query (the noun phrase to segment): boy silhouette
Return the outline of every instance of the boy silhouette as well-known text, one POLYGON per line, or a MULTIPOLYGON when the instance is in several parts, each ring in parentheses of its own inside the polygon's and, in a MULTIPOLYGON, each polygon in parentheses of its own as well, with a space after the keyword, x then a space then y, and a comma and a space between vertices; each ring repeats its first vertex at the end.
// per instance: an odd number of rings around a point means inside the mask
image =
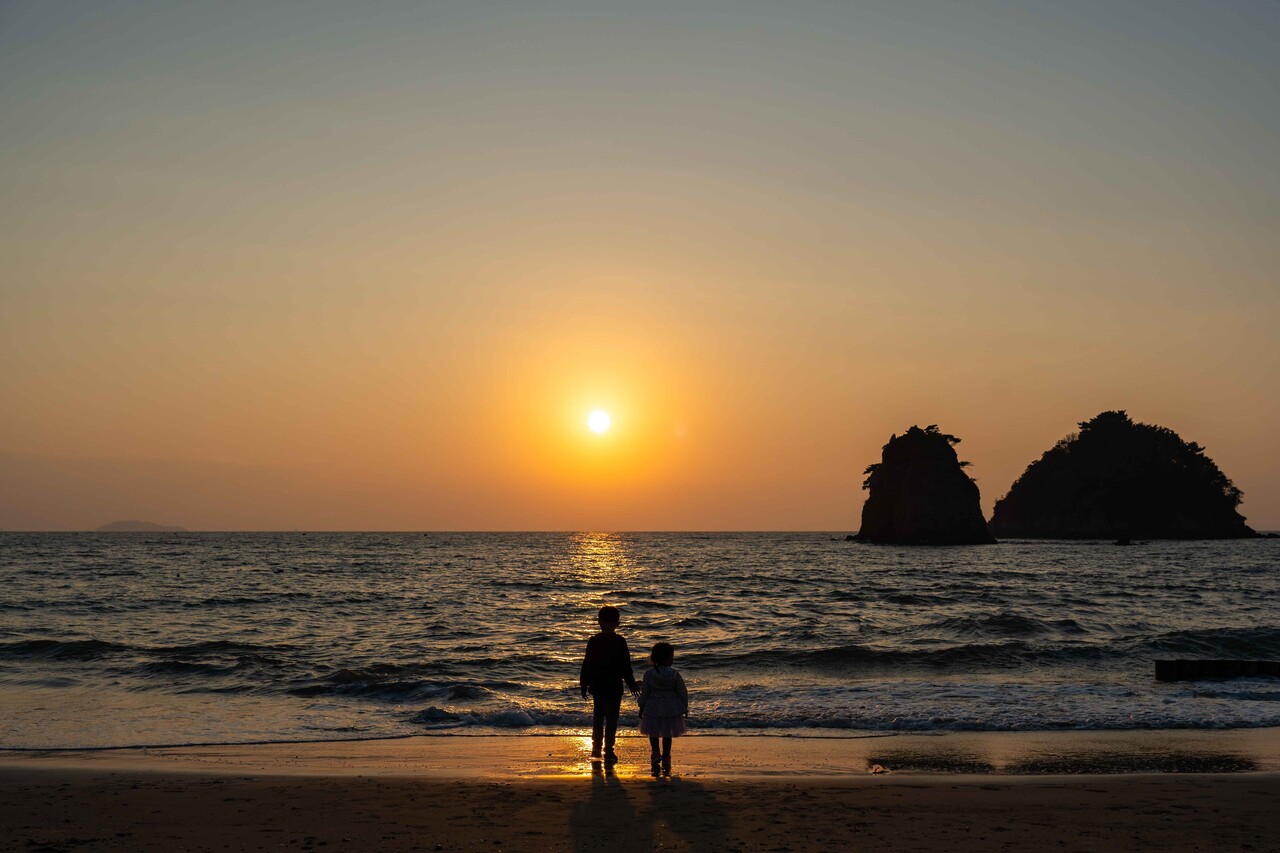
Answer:
POLYGON ((603 739, 605 763, 612 764, 618 760, 614 748, 624 681, 633 696, 638 694, 626 640, 616 632, 620 622, 620 611, 615 607, 607 605, 600 608, 597 615, 600 631, 589 639, 581 669, 580 688, 584 699, 590 694, 593 699, 592 759, 600 759, 603 739))

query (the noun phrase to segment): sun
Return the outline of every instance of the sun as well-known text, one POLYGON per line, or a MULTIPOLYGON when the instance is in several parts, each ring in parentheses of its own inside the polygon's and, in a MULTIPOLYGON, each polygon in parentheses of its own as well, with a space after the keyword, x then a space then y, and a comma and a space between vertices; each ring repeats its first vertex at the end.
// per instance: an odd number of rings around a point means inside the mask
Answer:
POLYGON ((612 421, 611 417, 608 412, 601 410, 594 410, 587 416, 587 425, 590 430, 597 434, 602 434, 606 432, 610 429, 612 421))

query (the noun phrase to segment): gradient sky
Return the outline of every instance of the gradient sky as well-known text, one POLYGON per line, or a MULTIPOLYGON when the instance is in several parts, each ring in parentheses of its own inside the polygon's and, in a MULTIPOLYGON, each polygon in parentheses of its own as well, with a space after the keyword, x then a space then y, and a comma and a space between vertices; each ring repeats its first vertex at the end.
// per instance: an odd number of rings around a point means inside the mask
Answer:
POLYGON ((129 517, 206 529, 857 529, 863 472, 892 432, 933 423, 961 437, 988 510, 1029 462, 1088 417, 1114 407, 1198 441, 1245 493, 1242 511, 1257 529, 1280 529, 1280 240, 1280 4, 1272 2, 661 2, 5 2, 0 5, 0 401, 0 529, 78 529, 129 517), (616 426, 601 438, 584 428, 591 408, 609 409, 616 426))

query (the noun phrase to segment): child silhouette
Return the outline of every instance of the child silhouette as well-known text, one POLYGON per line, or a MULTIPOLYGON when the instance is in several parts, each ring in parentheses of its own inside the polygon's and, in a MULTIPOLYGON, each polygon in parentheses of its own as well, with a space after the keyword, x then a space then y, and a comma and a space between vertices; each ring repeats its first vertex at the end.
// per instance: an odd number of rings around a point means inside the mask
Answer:
POLYGON ((650 657, 652 667, 645 672, 640 697, 640 732, 649 736, 651 748, 651 769, 654 776, 671 774, 671 739, 685 734, 687 730, 685 720, 688 710, 688 693, 682 677, 673 667, 674 648, 670 643, 660 642, 653 646, 650 657), (659 738, 662 750, 659 754, 659 738))
POLYGON ((600 759, 603 739, 605 763, 612 764, 618 760, 614 748, 624 682, 633 696, 638 694, 626 640, 616 632, 620 622, 621 612, 615 607, 606 605, 600 608, 597 615, 600 631, 589 639, 581 668, 580 687, 584 700, 589 693, 593 699, 592 759, 600 759))

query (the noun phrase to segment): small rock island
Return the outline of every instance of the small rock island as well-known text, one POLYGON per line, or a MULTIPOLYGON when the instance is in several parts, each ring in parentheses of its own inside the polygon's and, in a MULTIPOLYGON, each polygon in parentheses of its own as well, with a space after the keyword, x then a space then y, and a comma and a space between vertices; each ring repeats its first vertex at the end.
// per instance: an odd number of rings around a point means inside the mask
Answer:
POLYGON ((1123 542, 1135 539, 1215 539, 1256 537, 1237 509, 1243 495, 1196 443, 1184 441, 1177 433, 1165 427, 1135 422, 1123 410, 1107 411, 1079 424, 1079 432, 1067 436, 1030 465, 995 506, 990 528, 997 537, 1010 538, 1111 539, 1123 542))
POLYGON ((95 532, 186 532, 185 528, 178 526, 166 526, 147 521, 133 520, 124 520, 114 522, 98 527, 95 532))
POLYGON ((900 436, 895 434, 882 449, 882 461, 868 466, 863 487, 870 493, 863 507, 861 529, 853 540, 877 544, 946 545, 995 543, 981 512, 979 487, 964 470, 969 464, 959 460, 954 447, 961 441, 957 437, 940 432, 935 424, 924 428, 913 426, 900 436))

